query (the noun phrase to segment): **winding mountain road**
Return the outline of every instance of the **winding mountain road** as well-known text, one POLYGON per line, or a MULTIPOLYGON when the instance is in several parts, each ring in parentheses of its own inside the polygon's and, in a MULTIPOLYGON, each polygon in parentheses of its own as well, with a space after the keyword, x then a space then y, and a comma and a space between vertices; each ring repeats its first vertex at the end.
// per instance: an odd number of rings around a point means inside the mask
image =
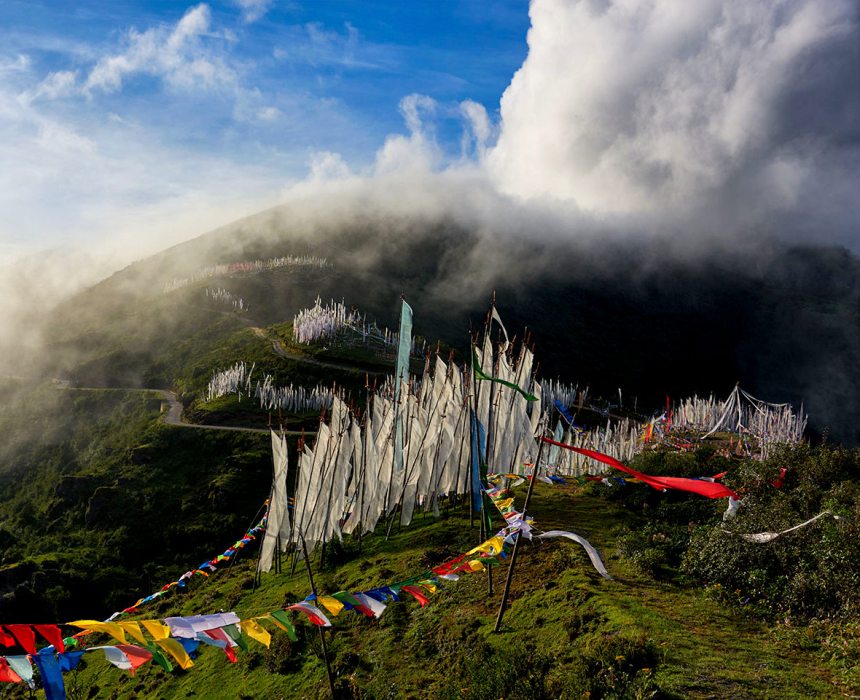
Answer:
MULTIPOLYGON (((154 394, 162 399, 162 422, 171 426, 194 429, 258 433, 259 434, 269 434, 270 430, 266 429, 237 426, 195 424, 185 421, 183 417, 183 407, 176 394, 169 390, 161 389, 123 387, 76 387, 63 380, 55 380, 60 388, 71 391, 118 391, 154 394)), ((288 430, 283 433, 289 435, 314 435, 316 431, 304 431, 288 430)))

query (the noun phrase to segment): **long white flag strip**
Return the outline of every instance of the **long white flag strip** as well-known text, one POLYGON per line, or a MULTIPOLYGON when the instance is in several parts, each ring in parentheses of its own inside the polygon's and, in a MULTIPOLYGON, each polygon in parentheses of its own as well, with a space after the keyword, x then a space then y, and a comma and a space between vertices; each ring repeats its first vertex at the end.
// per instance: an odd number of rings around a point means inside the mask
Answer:
POLYGON ((289 542, 290 534, 290 523, 287 488, 288 458, 286 439, 272 430, 271 437, 274 470, 273 483, 268 511, 267 525, 262 544, 258 565, 258 571, 267 572, 271 569, 279 537, 281 541, 282 548, 286 548, 289 542))
POLYGON ((728 534, 736 534, 747 541, 755 543, 766 543, 774 540, 786 534, 806 527, 824 517, 831 516, 837 520, 842 519, 829 511, 825 511, 810 519, 787 529, 777 532, 766 532, 745 534, 739 533, 733 533, 724 529, 728 534))
POLYGON ((559 537, 564 537, 580 544, 586 551, 590 559, 592 564, 601 576, 607 579, 612 579, 607 570, 598 552, 588 540, 575 533, 569 531, 551 530, 535 536, 540 539, 559 537))

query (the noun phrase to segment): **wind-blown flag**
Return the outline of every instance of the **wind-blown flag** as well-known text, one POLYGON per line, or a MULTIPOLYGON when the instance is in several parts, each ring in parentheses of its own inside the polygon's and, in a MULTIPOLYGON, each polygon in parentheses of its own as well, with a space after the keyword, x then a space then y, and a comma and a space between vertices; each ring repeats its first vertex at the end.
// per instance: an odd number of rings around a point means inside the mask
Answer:
POLYGON ((12 669, 4 657, 0 656, 0 682, 10 682, 14 683, 23 682, 23 679, 16 673, 12 669))
POLYGON ((429 602, 429 600, 422 590, 421 588, 415 586, 407 585, 400 589, 407 592, 415 598, 422 608, 429 602))
POLYGON ((580 544, 586 551, 594 567, 601 576, 607 579, 612 579, 596 549, 587 539, 573 532, 556 530, 551 530, 536 536, 538 539, 542 539, 560 537, 564 537, 580 544))
POLYGON ((403 457, 403 427, 402 422, 399 418, 400 413, 399 406, 401 395, 401 385, 408 382, 413 312, 410 306, 402 299, 398 353, 395 377, 395 425, 394 466, 395 473, 404 470, 403 457))
POLYGON ((5 658, 12 671, 17 674, 32 690, 35 686, 33 669, 29 656, 26 655, 6 656, 5 658))
POLYGON ((728 497, 739 499, 738 494, 722 484, 716 482, 690 478, 659 476, 651 476, 637 471, 625 465, 611 456, 591 450, 567 445, 544 437, 540 439, 546 443, 558 446, 579 453, 625 472, 658 490, 664 490, 668 489, 686 491, 714 499, 728 497))
POLYGON ((35 641, 35 633, 30 625, 22 624, 7 624, 5 627, 11 634, 20 646, 26 650, 28 654, 36 654, 35 641))
POLYGON ((133 677, 136 669, 152 660, 153 654, 149 651, 143 648, 132 645, 119 645, 115 646, 92 647, 91 649, 102 649, 107 661, 118 668, 129 671, 133 677))
POLYGON ((62 633, 58 626, 54 625, 34 625, 34 629, 52 645, 59 653, 63 653, 65 650, 62 633))
POLYGON ((66 700, 66 694, 61 669, 56 655, 52 651, 49 653, 41 653, 33 654, 32 658, 39 670, 44 692, 47 700, 66 700))
POLYGON ((755 543, 766 543, 774 540, 786 534, 806 527, 819 520, 828 516, 831 516, 838 521, 840 517, 828 511, 824 511, 810 519, 794 526, 778 532, 766 532, 746 534, 740 533, 732 533, 727 530, 723 530, 730 534, 736 534, 745 540, 755 543))
POLYGON ((564 419, 568 423, 570 427, 575 427, 574 417, 570 413, 566 406, 559 400, 555 398, 554 402, 555 406, 564 419))
POLYGON ((321 627, 332 627, 331 623, 320 609, 309 603, 303 601, 287 606, 287 610, 297 610, 303 612, 314 625, 321 627))
POLYGON ((264 617, 284 631, 292 642, 297 642, 297 637, 294 626, 288 615, 282 610, 277 610, 264 617))
POLYGON ((473 370, 477 380, 494 382, 510 388, 521 394, 527 401, 531 402, 538 401, 537 397, 525 391, 514 383, 488 375, 482 371, 478 357, 476 352, 473 347, 473 370))

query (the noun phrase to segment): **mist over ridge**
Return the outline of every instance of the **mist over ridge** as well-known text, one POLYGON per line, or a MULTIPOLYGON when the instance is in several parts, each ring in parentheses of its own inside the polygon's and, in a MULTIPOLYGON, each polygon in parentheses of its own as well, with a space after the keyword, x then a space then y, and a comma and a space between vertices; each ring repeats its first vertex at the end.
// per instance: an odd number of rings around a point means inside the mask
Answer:
MULTIPOLYGON (((258 289, 260 322, 282 321, 319 294, 347 300, 389 321, 394 298, 405 292, 425 314, 429 331, 456 345, 497 289, 502 311, 535 332, 545 372, 659 399, 665 392, 726 391, 737 381, 774 399, 806 400, 815 425, 855 439, 858 334, 857 251, 858 131, 858 9, 846 0, 823 5, 809 0, 745 3, 711 0, 687 7, 660 0, 649 3, 532 0, 527 57, 501 97, 499 113, 471 100, 445 105, 427 94, 407 94, 399 101, 404 133, 389 133, 368 160, 356 161, 332 149, 310 153, 307 177, 284 179, 273 207, 128 265, 153 249, 128 245, 110 258, 64 272, 69 260, 22 269, 5 301, 4 348, 26 345, 34 358, 45 350, 55 367, 75 369, 81 352, 87 364, 107 367, 112 356, 95 358, 102 327, 114 325, 143 346, 178 337, 184 318, 160 292, 164 284, 204 266, 277 255, 314 254, 331 259, 337 276, 283 288, 282 299, 258 289), (438 131, 443 114, 456 113, 462 129, 458 153, 453 153, 438 131), (64 296, 101 277, 106 264, 126 268, 65 302, 64 296), (134 313, 149 313, 150 325, 125 326, 134 313), (56 306, 45 324, 40 322, 45 306, 56 306)), ((183 50, 190 53, 217 21, 204 4, 188 10, 173 31, 197 27, 183 50)), ((152 230, 158 241, 189 237, 190 208, 170 234, 152 230)), ((152 372, 145 354, 124 356, 123 371, 152 372)), ((67 84, 68 96, 76 96, 84 74, 67 84)), ((141 68, 130 65, 113 90, 141 68)), ((206 228, 212 211, 203 209, 199 226, 206 228)))

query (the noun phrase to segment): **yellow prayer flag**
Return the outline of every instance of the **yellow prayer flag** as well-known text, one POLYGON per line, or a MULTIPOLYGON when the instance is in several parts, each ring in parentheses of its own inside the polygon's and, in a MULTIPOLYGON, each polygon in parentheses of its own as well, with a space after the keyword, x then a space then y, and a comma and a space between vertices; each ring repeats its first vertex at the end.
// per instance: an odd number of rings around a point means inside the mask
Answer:
POLYGON ((437 586, 431 581, 427 580, 419 581, 419 585, 426 589, 430 593, 435 594, 437 591, 437 586))
POLYGON ((271 642, 271 634, 254 619, 240 621, 239 626, 242 632, 267 647, 269 647, 271 642))
POLYGON ((337 616, 344 608, 344 604, 336 598, 329 596, 317 596, 317 602, 325 607, 333 616, 337 616))
POLYGON ((136 621, 126 621, 117 623, 124 631, 145 646, 146 646, 147 642, 139 623, 136 621))
POLYGON ((470 569, 474 572, 481 571, 485 569, 484 564, 479 560, 475 560, 468 562, 470 569))
POLYGON ((486 553, 492 555, 497 555, 503 550, 504 538, 500 536, 494 536, 468 552, 467 555, 479 553, 486 553))
POLYGON ((170 634, 170 628, 166 625, 156 620, 143 620, 139 622, 153 638, 157 641, 168 638, 170 634))
POLYGON ((182 669, 186 670, 194 665, 190 657, 184 648, 177 640, 170 638, 156 640, 156 643, 173 658, 182 669))
POLYGON ((278 628, 285 633, 289 633, 289 629, 273 616, 270 614, 265 615, 254 618, 256 620, 265 620, 274 624, 278 628))
POLYGON ((92 631, 105 633, 115 638, 123 644, 127 644, 127 640, 123 629, 119 624, 110 622, 102 622, 94 620, 81 620, 68 623, 69 625, 92 631))

